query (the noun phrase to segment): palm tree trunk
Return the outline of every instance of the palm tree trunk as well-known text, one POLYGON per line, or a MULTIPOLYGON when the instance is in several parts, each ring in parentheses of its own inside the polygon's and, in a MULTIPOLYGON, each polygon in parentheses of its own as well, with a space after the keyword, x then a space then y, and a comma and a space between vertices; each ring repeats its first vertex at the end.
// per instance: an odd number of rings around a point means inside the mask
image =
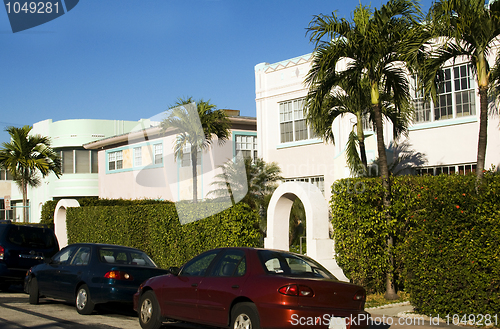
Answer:
POLYGON ((27 183, 26 179, 23 178, 21 181, 23 198, 23 222, 28 222, 28 216, 27 197, 27 183))
POLYGON ((193 185, 193 203, 197 203, 198 190, 197 187, 198 187, 197 180, 197 149, 198 148, 193 145, 191 147, 191 159, 192 165, 193 185))
MULTIPOLYGON (((382 117, 379 104, 373 104, 373 105, 377 144, 377 147, 379 159, 379 168, 381 176, 383 189, 384 189, 383 202, 386 220, 389 225, 391 218, 390 210, 391 204, 391 187, 386 153, 384 139, 382 117)), ((394 260, 392 255, 393 239, 392 235, 389 232, 386 243, 389 264, 389 268, 386 274, 386 292, 384 297, 389 300, 394 300, 399 298, 396 292, 394 284, 393 271, 394 260)))
POLYGON ((480 121, 479 126, 478 149, 477 154, 476 177, 476 193, 480 185, 483 177, 483 173, 485 166, 485 160, 487 141, 488 114, 488 106, 487 91, 487 87, 480 86, 479 90, 480 100, 480 121))
POLYGON ((361 159, 363 165, 367 173, 367 163, 366 150, 364 140, 363 124, 362 117, 361 113, 357 112, 357 133, 361 159))

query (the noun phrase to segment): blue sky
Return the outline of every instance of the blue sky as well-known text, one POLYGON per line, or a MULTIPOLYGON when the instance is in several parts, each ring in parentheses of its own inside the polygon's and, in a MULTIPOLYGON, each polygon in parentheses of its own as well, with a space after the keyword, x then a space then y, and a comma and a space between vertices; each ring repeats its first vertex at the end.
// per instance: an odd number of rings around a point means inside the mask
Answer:
MULTIPOLYGON (((8 126, 30 125, 41 120, 98 119, 137 120, 150 117, 164 111, 180 97, 192 96, 196 99, 208 99, 219 108, 238 109, 242 115, 255 116, 254 65, 263 62, 273 63, 312 52, 313 47, 306 36, 306 28, 314 15, 336 11, 339 16, 349 18, 358 1, 301 0, 176 0, 82 0, 73 10, 50 22, 22 32, 12 33, 6 11, 0 8, 0 142, 8 141, 8 136, 3 130, 8 126)), ((384 1, 362 1, 363 4, 379 8, 384 1)), ((431 0, 420 1, 424 12, 429 8, 431 0)))

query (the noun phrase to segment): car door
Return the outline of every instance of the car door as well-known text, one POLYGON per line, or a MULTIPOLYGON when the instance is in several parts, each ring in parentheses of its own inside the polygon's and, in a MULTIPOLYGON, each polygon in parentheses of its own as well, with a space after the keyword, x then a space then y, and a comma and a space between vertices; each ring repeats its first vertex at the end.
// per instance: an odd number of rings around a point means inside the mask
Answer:
POLYGON ((49 263, 44 265, 42 269, 39 272, 38 270, 36 275, 40 292, 42 294, 50 297, 63 298, 64 293, 63 292, 65 287, 61 283, 61 270, 64 271, 64 267, 70 263, 77 248, 77 246, 68 246, 60 251, 53 257, 49 263))
POLYGON ((198 288, 211 264, 221 250, 213 250, 202 254, 194 258, 183 266, 179 275, 170 278, 170 280, 166 280, 161 290, 160 307, 164 310, 164 314, 178 320, 195 321, 199 321, 199 314, 197 308, 198 292, 198 288))
POLYGON ((208 274, 199 285, 198 290, 198 310, 202 321, 212 325, 223 326, 227 325, 229 317, 230 306, 234 299, 241 295, 241 291, 244 284, 248 277, 247 270, 245 252, 239 249, 227 249, 222 256, 218 258, 208 274))
POLYGON ((70 262, 65 264, 60 267, 58 276, 59 278, 59 284, 61 288, 61 298, 68 300, 71 300, 75 298, 75 294, 76 286, 82 279, 87 274, 89 261, 90 257, 91 248, 88 246, 82 246, 75 252, 70 262))

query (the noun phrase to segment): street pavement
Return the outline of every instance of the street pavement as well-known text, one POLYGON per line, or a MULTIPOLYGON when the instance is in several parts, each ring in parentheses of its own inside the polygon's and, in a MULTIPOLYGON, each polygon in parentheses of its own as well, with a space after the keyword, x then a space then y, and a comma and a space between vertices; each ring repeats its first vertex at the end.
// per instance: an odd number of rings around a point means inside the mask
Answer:
MULTIPOLYGON (((0 329, 7 329, 81 329, 85 328, 102 329, 140 329, 139 321, 135 312, 129 307, 117 306, 101 307, 98 311, 89 316, 81 315, 77 313, 74 305, 60 301, 48 299, 41 299, 40 305, 32 305, 28 303, 28 295, 23 293, 21 286, 11 286, 8 292, 0 292, 0 329)), ((410 312, 414 309, 409 305, 397 304, 380 308, 366 309, 372 316, 372 324, 370 329, 434 329, 438 327, 452 329, 459 327, 440 323, 419 315, 407 315, 403 312, 410 312)), ((162 329, 206 329, 206 327, 179 323, 169 323, 164 325, 162 329)))
POLYGON ((452 324, 448 324, 435 318, 430 318, 425 315, 413 314, 413 307, 407 303, 396 303, 398 304, 385 306, 378 308, 366 309, 371 315, 373 321, 370 329, 389 329, 387 328, 396 329, 434 329, 437 327, 443 328, 445 327, 449 329, 458 328, 463 329, 463 327, 456 326, 452 324))

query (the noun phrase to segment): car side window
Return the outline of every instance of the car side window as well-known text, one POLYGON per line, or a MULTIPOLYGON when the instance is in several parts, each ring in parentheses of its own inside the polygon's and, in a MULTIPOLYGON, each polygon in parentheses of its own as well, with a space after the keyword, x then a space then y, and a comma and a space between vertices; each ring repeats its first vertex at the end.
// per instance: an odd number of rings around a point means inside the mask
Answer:
POLYGON ((127 255, 127 253, 123 251, 119 251, 121 252, 115 252, 114 258, 115 256, 115 262, 119 264, 127 264, 129 263, 127 255))
POLYGON ((221 276, 225 277, 230 276, 243 276, 246 271, 246 262, 245 255, 244 251, 240 250, 227 250, 223 256, 216 264, 211 271, 210 276, 221 276))
POLYGON ((81 247, 76 253, 71 264, 74 265, 81 266, 88 265, 90 257, 90 247, 81 247))
POLYGON ((71 246, 73 247, 69 247, 62 250, 53 257, 51 262, 52 264, 63 265, 68 264, 71 260, 76 249, 76 246, 71 246))
POLYGON ((179 275, 182 276, 204 276, 207 270, 211 263, 219 252, 219 249, 214 251, 208 252, 200 255, 196 257, 185 265, 182 269, 179 275))

